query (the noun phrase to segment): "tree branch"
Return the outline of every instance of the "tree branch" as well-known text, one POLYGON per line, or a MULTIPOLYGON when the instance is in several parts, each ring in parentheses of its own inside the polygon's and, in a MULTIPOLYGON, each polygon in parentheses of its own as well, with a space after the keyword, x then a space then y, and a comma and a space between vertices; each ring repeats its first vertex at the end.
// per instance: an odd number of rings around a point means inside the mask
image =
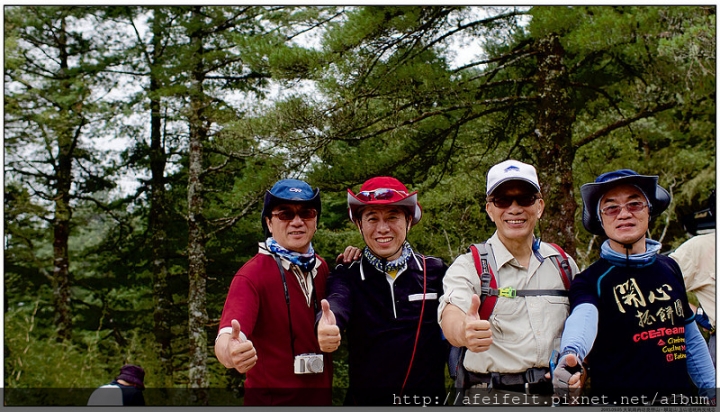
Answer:
POLYGON ((668 110, 677 106, 677 102, 671 102, 656 106, 655 108, 638 112, 635 116, 628 118, 622 119, 599 130, 587 136, 574 144, 574 149, 577 150, 581 147, 594 141, 599 138, 607 135, 613 131, 619 129, 635 122, 641 119, 651 117, 656 114, 663 111, 668 110))

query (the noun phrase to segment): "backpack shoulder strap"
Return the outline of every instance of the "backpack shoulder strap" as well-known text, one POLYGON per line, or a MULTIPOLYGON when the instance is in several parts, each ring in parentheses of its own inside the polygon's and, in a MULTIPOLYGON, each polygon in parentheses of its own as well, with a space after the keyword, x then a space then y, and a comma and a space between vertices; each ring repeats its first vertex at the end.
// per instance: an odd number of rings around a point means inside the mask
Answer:
POLYGON ((477 274, 480 278, 481 292, 480 296, 481 304, 479 311, 480 319, 487 320, 491 314, 498 299, 497 293, 493 294, 492 291, 497 291, 497 283, 494 274, 494 270, 495 263, 494 256, 491 249, 485 242, 474 244, 469 247, 472 254, 477 274))
POLYGON ((485 242, 481 243, 473 244, 469 248, 472 254, 475 267, 477 273, 480 278, 481 292, 480 296, 481 304, 479 311, 479 315, 481 319, 485 320, 489 319, 499 296, 509 297, 513 298, 517 296, 537 296, 541 295, 554 296, 567 296, 573 274, 569 262, 568 256, 561 247, 553 243, 548 243, 559 252, 560 256, 554 255, 550 257, 557 270, 562 280, 565 290, 544 289, 516 290, 510 287, 499 292, 494 272, 497 268, 491 246, 485 242))
POLYGON ((570 285, 573 275, 572 270, 569 264, 569 259, 566 253, 561 247, 554 243, 547 243, 559 252, 562 259, 555 255, 550 257, 553 263, 556 267, 561 277, 566 290, 570 290, 570 285))

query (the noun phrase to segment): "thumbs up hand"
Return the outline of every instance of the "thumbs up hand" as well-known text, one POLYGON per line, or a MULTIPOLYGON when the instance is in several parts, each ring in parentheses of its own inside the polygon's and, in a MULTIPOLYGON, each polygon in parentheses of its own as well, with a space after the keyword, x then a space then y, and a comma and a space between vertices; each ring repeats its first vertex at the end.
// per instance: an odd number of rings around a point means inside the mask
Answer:
POLYGON ((336 323, 335 315, 330 309, 329 302, 325 299, 321 300, 322 314, 318 324, 317 333, 318 337, 318 341, 321 351, 329 353, 338 349, 341 339, 340 331, 336 323))
POLYGON ((244 341, 247 339, 245 337, 241 337, 241 327, 239 323, 235 318, 231 322, 232 328, 231 339, 235 340, 244 341))
POLYGON ((575 353, 568 353, 560 358, 557 365, 554 370, 552 376, 552 382, 557 396, 578 396, 585 380, 585 370, 575 353))
POLYGON ((245 335, 241 335, 241 327, 238 321, 234 319, 231 321, 232 327, 232 332, 226 347, 227 349, 227 357, 225 357, 231 361, 233 367, 241 373, 245 373, 255 365, 257 361, 257 356, 252 341, 246 339, 245 335))
POLYGON ((481 319, 479 315, 480 299, 478 295, 473 294, 470 308, 466 314, 464 322, 465 336, 465 346, 472 352, 483 352, 488 350, 492 343, 492 334, 489 321, 481 319))

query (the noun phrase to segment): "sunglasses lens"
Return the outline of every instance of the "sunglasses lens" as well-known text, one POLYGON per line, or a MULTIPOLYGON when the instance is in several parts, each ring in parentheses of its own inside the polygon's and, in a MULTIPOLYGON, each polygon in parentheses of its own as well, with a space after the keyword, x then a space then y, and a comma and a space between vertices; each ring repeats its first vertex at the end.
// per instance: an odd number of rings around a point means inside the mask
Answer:
POLYGON ((609 206, 602 209, 602 213, 610 217, 615 216, 620 213, 621 208, 622 207, 618 206, 613 205, 615 206, 609 206))
POLYGON ((628 212, 633 213, 638 212, 644 208, 645 204, 642 202, 631 202, 626 204, 626 209, 627 207, 628 212))
POLYGON ((275 214, 275 216, 277 216, 279 220, 286 221, 290 221, 294 219, 295 215, 296 214, 290 211, 281 211, 275 214))
POLYGON ((517 197, 515 198, 520 206, 522 207, 526 207, 530 206, 534 204, 536 199, 534 195, 526 195, 528 196, 523 196, 517 197))
POLYGON ((389 189, 379 189, 375 191, 375 199, 380 200, 384 200, 391 199, 393 196, 395 192, 393 190, 389 189))
POLYGON ((500 198, 495 198, 493 201, 494 205, 499 208, 507 208, 511 206, 513 201, 513 198, 509 198, 499 197, 500 198))
POLYGON ((317 215, 317 211, 314 209, 303 209, 298 212, 298 216, 299 215, 301 219, 307 220, 315 218, 317 215))

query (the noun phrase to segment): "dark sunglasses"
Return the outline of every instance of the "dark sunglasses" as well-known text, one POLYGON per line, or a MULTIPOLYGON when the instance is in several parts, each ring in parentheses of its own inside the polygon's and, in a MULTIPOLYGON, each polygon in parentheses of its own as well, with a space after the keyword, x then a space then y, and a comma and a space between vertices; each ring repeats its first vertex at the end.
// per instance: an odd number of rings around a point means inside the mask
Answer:
POLYGON ((506 208, 510 207, 515 200, 520 207, 528 207, 534 205, 539 198, 537 195, 533 194, 531 195, 507 196, 508 197, 503 196, 495 197, 488 199, 488 203, 489 202, 493 203, 496 207, 501 208, 506 208))
POLYGON ((379 200, 385 200, 392 199, 396 193, 402 196, 407 196, 407 192, 403 191, 399 191, 394 189, 384 188, 381 188, 370 191, 362 191, 357 194, 358 198, 364 201, 379 200))
POLYGON ((276 217, 282 221, 291 221, 295 219, 295 216, 299 216, 303 220, 308 220, 313 219, 317 217, 318 213, 316 209, 301 209, 297 212, 289 210, 282 210, 278 212, 272 212, 272 216, 276 217))

